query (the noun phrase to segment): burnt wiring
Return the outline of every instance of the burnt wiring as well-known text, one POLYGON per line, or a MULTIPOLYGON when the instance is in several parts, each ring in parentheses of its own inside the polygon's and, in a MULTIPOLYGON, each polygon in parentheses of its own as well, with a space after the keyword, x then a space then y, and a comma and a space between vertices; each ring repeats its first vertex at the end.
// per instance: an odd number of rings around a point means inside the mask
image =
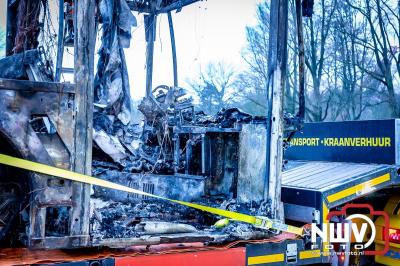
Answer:
POLYGON ((50 11, 48 0, 43 0, 43 9, 42 16, 43 16, 41 24, 42 26, 41 34, 40 45, 46 48, 45 50, 45 54, 46 58, 51 64, 52 65, 53 64, 53 60, 56 56, 57 39, 57 35, 56 30, 53 23, 50 11))

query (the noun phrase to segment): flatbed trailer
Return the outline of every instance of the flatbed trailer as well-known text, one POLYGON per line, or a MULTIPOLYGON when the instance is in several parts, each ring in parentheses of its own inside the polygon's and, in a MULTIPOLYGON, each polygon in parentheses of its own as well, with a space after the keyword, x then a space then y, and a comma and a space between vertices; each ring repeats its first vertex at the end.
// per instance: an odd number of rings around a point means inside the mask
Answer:
POLYGON ((65 266, 118 266, 135 265, 148 266, 161 265, 165 266, 186 265, 193 265, 197 266, 208 265, 238 266, 249 265, 282 265, 287 261, 288 265, 308 265, 322 262, 322 258, 315 256, 313 252, 305 249, 302 240, 294 238, 293 235, 282 234, 270 239, 253 241, 240 241, 217 247, 210 246, 206 247, 201 243, 188 243, 176 245, 158 245, 149 247, 143 246, 132 247, 124 250, 112 250, 108 249, 100 250, 87 249, 71 250, 31 250, 24 248, 17 248, 0 250, 1 265, 33 265, 48 266, 52 265, 65 266), (299 252, 299 257, 297 257, 297 247, 302 248, 299 252), (285 252, 288 247, 292 247, 291 251, 285 252))
POLYGON ((298 166, 285 172, 283 178, 282 199, 285 204, 286 219, 298 221, 309 222, 315 219, 315 213, 322 217, 326 216, 327 210, 345 204, 370 193, 399 184, 399 179, 396 166, 392 165, 368 164, 333 162, 295 162, 298 166))
MULTIPOLYGON (((338 210, 346 203, 364 202, 376 205, 377 194, 381 192, 388 197, 395 194, 400 183, 398 158, 399 146, 399 120, 381 120, 379 121, 359 121, 316 124, 306 124, 302 132, 296 134, 292 143, 296 143, 296 138, 317 138, 321 139, 320 146, 313 143, 289 147, 286 154, 287 163, 283 172, 282 189, 282 200, 284 204, 286 223, 309 224, 314 222, 320 225, 326 221, 329 211, 338 210), (348 146, 335 145, 326 147, 321 141, 328 138, 359 138, 368 136, 371 131, 365 131, 367 127, 376 128, 386 127, 386 130, 372 134, 374 138, 389 138, 390 145, 348 146), (379 163, 374 163, 369 153, 384 154, 376 157, 379 163), (314 154, 321 161, 315 161, 310 154, 314 154), (338 131, 334 128, 344 129, 338 131)), ((321 242, 316 243, 318 248, 312 247, 306 239, 283 233, 269 239, 248 241, 243 240, 220 246, 206 246, 202 243, 167 244, 129 247, 123 249, 88 249, 76 251, 12 249, 0 250, 0 257, 5 263, 49 265, 62 262, 58 265, 103 265, 108 266, 117 265, 233 265, 306 265, 326 263, 340 265, 344 265, 326 253, 321 242)))

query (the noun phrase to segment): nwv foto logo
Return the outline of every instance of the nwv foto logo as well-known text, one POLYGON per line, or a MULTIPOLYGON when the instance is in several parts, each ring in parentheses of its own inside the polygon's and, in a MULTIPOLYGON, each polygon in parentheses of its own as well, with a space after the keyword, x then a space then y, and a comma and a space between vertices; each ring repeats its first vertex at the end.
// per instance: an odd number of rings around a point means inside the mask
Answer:
POLYGON ((334 244, 340 243, 340 245, 344 250, 352 241, 353 243, 353 248, 358 251, 362 251, 366 255, 384 255, 389 249, 388 231, 389 225, 389 216, 384 211, 374 211, 371 205, 365 204, 348 204, 340 211, 334 211, 329 213, 327 217, 327 221, 330 221, 332 217, 344 217, 341 222, 333 223, 335 222, 322 223, 321 228, 317 224, 313 223, 311 226, 311 239, 313 243, 313 246, 316 246, 317 240, 318 235, 324 243, 326 249, 333 250, 334 248, 334 244), (385 238, 385 246, 384 250, 375 251, 367 250, 374 242, 376 237, 376 228, 371 218, 364 214, 355 214, 347 215, 347 210, 352 209, 358 210, 361 209, 368 209, 370 214, 372 217, 379 216, 383 216, 385 221, 385 229, 383 233, 387 236, 385 238), (371 233, 367 235, 368 229, 369 227, 371 233), (357 219, 357 223, 353 222, 357 219), (353 237, 354 241, 351 240, 353 235, 353 237))

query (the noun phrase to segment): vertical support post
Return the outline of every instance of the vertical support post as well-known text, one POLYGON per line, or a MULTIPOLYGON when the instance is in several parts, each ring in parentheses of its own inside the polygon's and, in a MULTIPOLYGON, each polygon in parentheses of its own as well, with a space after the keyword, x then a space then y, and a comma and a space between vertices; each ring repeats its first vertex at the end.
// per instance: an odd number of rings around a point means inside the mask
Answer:
POLYGON ((7 0, 7 11, 6 40, 6 56, 8 56, 12 54, 14 46, 14 42, 16 31, 17 24, 16 17, 16 13, 17 7, 16 9, 17 4, 12 5, 12 0, 7 0))
POLYGON ((299 68, 299 105, 298 116, 303 119, 305 118, 305 60, 304 43, 303 26, 302 7, 301 0, 296 0, 296 14, 298 45, 299 68))
POLYGON ((189 136, 189 140, 186 143, 186 155, 185 160, 186 158, 185 174, 190 174, 192 169, 191 165, 192 161, 192 143, 191 136, 189 136))
POLYGON ((170 35, 171 43, 172 55, 173 69, 174 87, 178 87, 178 77, 177 64, 176 45, 174 31, 173 22, 171 12, 170 10, 168 13, 168 19, 170 35))
MULTIPOLYGON (((91 175, 92 149, 92 130, 93 108, 94 59, 95 37, 95 1, 89 0, 75 0, 74 29, 75 35, 74 52, 75 50, 74 65, 75 72, 74 79, 76 88, 75 101, 75 143, 74 170, 79 173, 87 174, 91 175)), ((89 240, 89 212, 90 186, 85 184, 75 182, 73 185, 73 199, 76 203, 72 211, 71 220, 71 236, 79 236, 80 241, 72 244, 76 246, 83 245, 87 245, 89 240)))
POLYGON ((59 0, 59 24, 58 28, 57 55, 55 78, 55 82, 59 82, 61 77, 61 73, 63 60, 64 48, 64 0, 59 0))
POLYGON ((174 146, 174 163, 173 161, 174 169, 174 173, 178 173, 179 166, 180 162, 180 138, 179 134, 174 134, 173 138, 174 146))
POLYGON ((201 134, 201 168, 202 170, 201 172, 204 176, 206 173, 206 156, 207 158, 206 151, 207 153, 206 144, 206 136, 205 134, 201 134))
POLYGON ((148 97, 153 94, 151 93, 152 89, 153 67, 153 62, 154 46, 156 27, 156 16, 153 12, 152 14, 146 15, 144 19, 145 19, 145 30, 147 46, 146 49, 146 97, 148 97))
POLYGON ((267 157, 267 164, 266 175, 268 187, 264 190, 265 196, 264 198, 268 198, 271 202, 272 217, 278 219, 283 219, 283 206, 281 202, 281 182, 282 176, 283 154, 283 98, 286 78, 287 58, 287 48, 288 0, 271 0, 269 46, 268 79, 267 89, 268 93, 267 130, 267 157))

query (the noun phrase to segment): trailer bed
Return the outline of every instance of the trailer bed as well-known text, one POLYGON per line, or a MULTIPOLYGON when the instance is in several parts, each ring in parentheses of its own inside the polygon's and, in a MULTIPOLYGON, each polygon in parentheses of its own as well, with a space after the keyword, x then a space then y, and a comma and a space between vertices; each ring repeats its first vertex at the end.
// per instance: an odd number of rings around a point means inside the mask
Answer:
POLYGON ((315 211, 323 212, 323 207, 329 209, 338 206, 372 192, 378 190, 399 184, 399 180, 397 171, 399 167, 395 165, 336 162, 302 161, 292 161, 288 163, 287 170, 283 172, 282 185, 282 200, 285 204, 285 214, 290 219, 303 222, 310 222, 315 219, 315 211))

